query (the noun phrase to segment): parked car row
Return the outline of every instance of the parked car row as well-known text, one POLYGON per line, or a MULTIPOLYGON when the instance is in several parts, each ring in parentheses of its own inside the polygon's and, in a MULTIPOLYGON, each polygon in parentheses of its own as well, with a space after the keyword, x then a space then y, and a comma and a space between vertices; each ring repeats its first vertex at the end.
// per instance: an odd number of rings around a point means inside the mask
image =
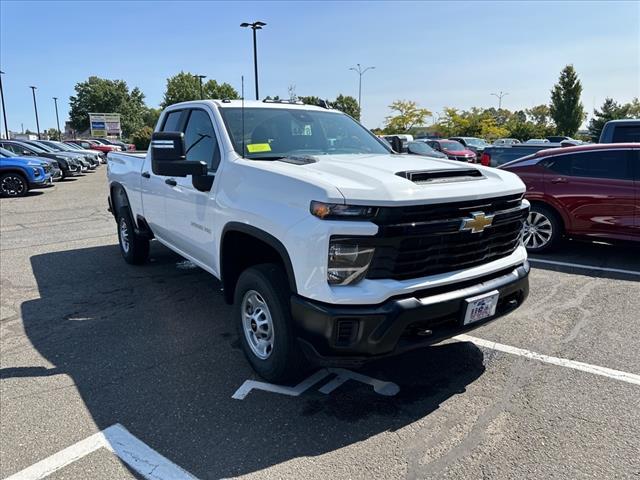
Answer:
POLYGON ((106 163, 106 157, 103 152, 83 148, 78 145, 48 140, 27 140, 23 141, 0 139, 0 197, 17 197, 25 195, 30 189, 51 186, 53 182, 95 170, 102 163, 106 163))

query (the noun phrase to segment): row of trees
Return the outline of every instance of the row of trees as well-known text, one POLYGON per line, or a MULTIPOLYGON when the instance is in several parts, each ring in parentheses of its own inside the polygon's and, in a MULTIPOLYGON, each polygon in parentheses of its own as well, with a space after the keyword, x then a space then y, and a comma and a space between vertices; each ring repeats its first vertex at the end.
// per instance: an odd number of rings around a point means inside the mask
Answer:
MULTIPOLYGON (((503 137, 517 138, 523 140, 534 138, 544 138, 551 135, 575 136, 586 115, 581 101, 582 85, 572 65, 568 65, 561 71, 558 81, 552 88, 549 105, 541 104, 528 109, 515 111, 491 108, 473 108, 461 111, 454 108, 445 108, 444 113, 429 129, 424 128, 429 117, 434 118, 429 110, 419 107, 414 101, 398 100, 389 106, 392 112, 386 119, 384 129, 373 130, 380 133, 437 133, 443 136, 473 136, 492 140, 503 137)), ((599 111, 594 109, 594 115, 589 124, 589 139, 597 141, 603 126, 607 121, 621 118, 640 117, 640 103, 636 97, 631 103, 620 105, 608 97, 599 111)))
MULTIPOLYGON (((225 99, 239 99, 239 93, 228 83, 220 83, 212 79, 202 83, 198 77, 188 72, 181 72, 176 75, 168 78, 160 109, 146 106, 143 93, 136 87, 130 90, 125 81, 105 79, 93 76, 75 86, 75 95, 70 97, 70 120, 72 128, 78 131, 86 131, 89 127, 89 112, 98 112, 119 113, 121 117, 121 124, 124 136, 131 139, 137 148, 144 149, 148 146, 153 129, 160 115, 161 109, 176 103, 204 98, 225 99)), ((335 100, 327 102, 329 107, 338 109, 357 119, 360 119, 360 110, 356 98, 339 94, 335 100)), ((290 100, 300 100, 307 104, 318 104, 321 98, 313 96, 296 96, 290 86, 290 100)))

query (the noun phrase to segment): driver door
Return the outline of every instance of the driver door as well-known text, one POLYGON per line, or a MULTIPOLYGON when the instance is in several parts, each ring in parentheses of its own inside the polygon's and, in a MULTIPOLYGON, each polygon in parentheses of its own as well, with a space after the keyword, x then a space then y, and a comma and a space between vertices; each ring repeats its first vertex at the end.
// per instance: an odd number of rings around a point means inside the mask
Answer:
MULTIPOLYGON (((213 232, 215 204, 215 180, 210 191, 198 191, 192 184, 193 176, 168 178, 165 208, 167 224, 170 228, 169 242, 179 250, 217 272, 217 267, 214 263, 216 245, 213 232)), ((205 161, 208 166, 209 176, 215 176, 221 157, 219 144, 212 117, 208 111, 202 108, 188 109, 183 129, 187 161, 205 161)))

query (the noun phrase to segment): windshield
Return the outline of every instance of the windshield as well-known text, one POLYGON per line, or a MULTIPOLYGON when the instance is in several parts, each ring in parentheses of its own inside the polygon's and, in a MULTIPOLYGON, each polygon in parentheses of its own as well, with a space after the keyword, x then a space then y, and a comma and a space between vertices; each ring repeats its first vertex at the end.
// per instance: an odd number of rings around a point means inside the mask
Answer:
POLYGON ((48 141, 42 141, 38 143, 40 144, 38 145, 43 145, 47 147, 52 150, 57 151, 61 151, 66 150, 54 142, 48 141))
POLYGON ((55 150, 41 143, 30 142, 29 145, 39 149, 44 152, 48 152, 51 153, 55 151, 55 150))
POLYGON ((465 148, 461 143, 454 141, 444 141, 439 143, 443 150, 457 151, 464 150, 465 150, 465 148))
POLYGON ((484 140, 476 138, 466 138, 465 140, 468 145, 477 146, 482 146, 486 145, 486 142, 484 140))
POLYGON ((6 149, 0 147, 0 155, 4 157, 17 157, 18 155, 6 149))
POLYGON ((429 155, 436 154, 436 151, 432 147, 427 144, 423 142, 408 142, 408 148, 411 153, 413 153, 425 155, 429 155))
POLYGON ((242 108, 221 108, 220 111, 226 125, 236 152, 242 155, 244 142, 244 157, 257 159, 298 155, 350 154, 386 154, 390 151, 370 132, 348 116, 336 112, 275 108, 244 108, 244 134, 243 130, 242 108))

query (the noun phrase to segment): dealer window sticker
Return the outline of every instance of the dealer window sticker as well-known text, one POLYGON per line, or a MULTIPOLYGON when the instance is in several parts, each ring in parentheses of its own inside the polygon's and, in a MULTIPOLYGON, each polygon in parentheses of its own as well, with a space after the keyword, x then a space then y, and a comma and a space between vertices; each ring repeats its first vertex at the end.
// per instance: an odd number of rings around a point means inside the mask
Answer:
POLYGON ((271 147, 269 143, 260 143, 258 144, 247 144, 246 147, 249 153, 256 153, 269 152, 271 151, 271 147))

